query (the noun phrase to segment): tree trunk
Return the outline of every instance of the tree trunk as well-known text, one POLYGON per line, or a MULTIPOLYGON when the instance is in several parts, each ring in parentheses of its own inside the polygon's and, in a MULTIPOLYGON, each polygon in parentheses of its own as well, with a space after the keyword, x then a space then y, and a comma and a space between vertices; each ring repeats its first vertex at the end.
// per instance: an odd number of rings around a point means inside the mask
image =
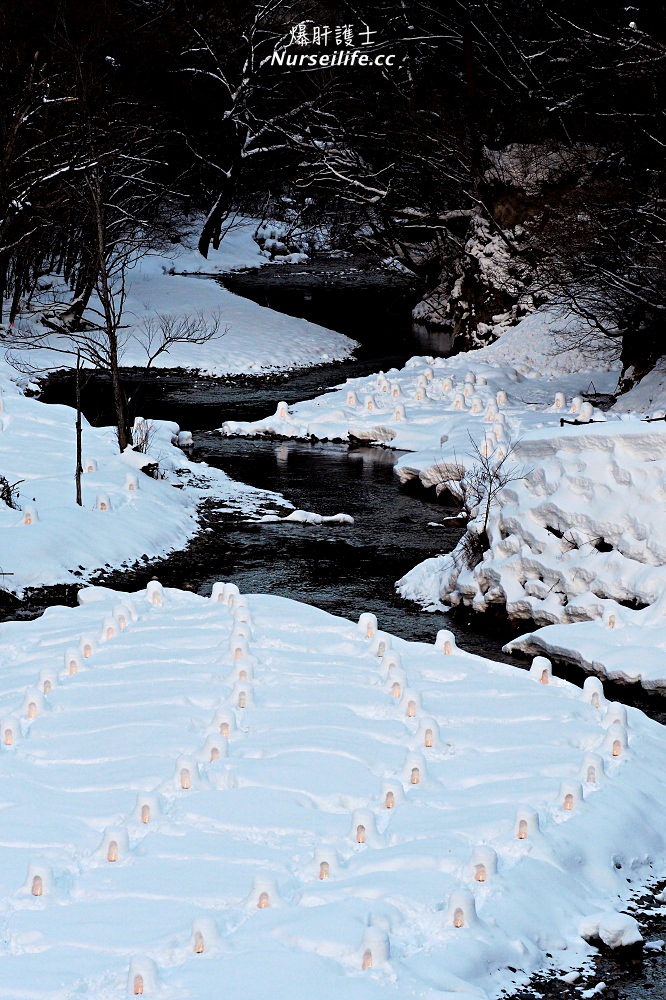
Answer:
POLYGON ((76 503, 82 507, 82 489, 81 485, 82 469, 82 429, 81 406, 81 390, 80 383, 81 361, 80 351, 77 352, 76 373, 76 469, 75 473, 76 493, 76 503))

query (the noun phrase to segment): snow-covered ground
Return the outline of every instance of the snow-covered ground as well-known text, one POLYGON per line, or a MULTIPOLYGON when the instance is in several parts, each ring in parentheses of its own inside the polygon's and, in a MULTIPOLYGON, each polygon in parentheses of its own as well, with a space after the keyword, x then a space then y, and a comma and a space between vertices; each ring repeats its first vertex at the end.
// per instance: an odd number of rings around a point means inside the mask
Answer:
POLYGON ((2 589, 20 594, 24 589, 85 579, 106 567, 134 562, 146 554, 151 560, 185 546, 198 529, 197 507, 207 497, 226 509, 252 515, 293 506, 280 497, 233 481, 218 469, 190 461, 177 445, 179 428, 166 421, 145 422, 150 438, 147 454, 129 450, 120 455, 114 428, 95 428, 83 420, 83 448, 82 507, 75 503, 75 412, 71 407, 44 404, 25 395, 0 371, 0 472, 10 484, 18 483, 15 509, 0 501, 0 565, 2 589), (160 478, 154 479, 140 471, 144 463, 158 463, 160 478))
POLYGON ((550 677, 547 661, 537 661, 530 673, 459 652, 445 633, 430 647, 378 633, 371 614, 355 624, 274 596, 240 596, 232 585, 216 585, 211 600, 154 585, 131 596, 95 588, 82 591, 78 609, 52 608, 39 620, 0 625, 0 764, 2 783, 0 998, 62 1000, 76 996, 107 1000, 133 995, 184 998, 236 997, 409 998, 497 997, 540 969, 568 978, 592 953, 581 935, 627 944, 639 938, 635 921, 618 913, 666 862, 663 728, 638 711, 606 702, 598 681, 589 680, 584 691, 550 677))
POLYGON ((564 625, 549 625, 515 639, 505 647, 506 651, 516 651, 546 653, 558 658, 565 658, 596 674, 623 682, 640 683, 644 688, 666 691, 666 592, 662 590, 660 597, 654 604, 640 610, 608 605, 605 615, 594 620, 564 625))
MULTIPOLYGON (((157 316, 182 317, 199 315, 209 324, 214 317, 219 318, 219 335, 203 344, 176 343, 154 361, 154 367, 191 369, 212 376, 279 371, 322 364, 347 358, 357 344, 349 338, 303 319, 285 315, 233 294, 212 279, 200 276, 268 263, 252 236, 257 222, 248 220, 230 231, 217 251, 211 249, 207 261, 196 251, 196 233, 193 229, 181 244, 175 244, 170 251, 141 258, 133 269, 128 272, 127 295, 122 319, 121 364, 127 367, 146 365, 148 337, 146 325, 157 316)), ((14 358, 39 370, 72 366, 73 358, 47 346, 62 347, 64 341, 55 334, 36 350, 16 350, 9 338, 4 342, 14 358)), ((54 299, 67 301, 71 296, 56 279, 44 279, 43 289, 17 321, 17 326, 40 328, 37 319, 41 308, 54 299)))

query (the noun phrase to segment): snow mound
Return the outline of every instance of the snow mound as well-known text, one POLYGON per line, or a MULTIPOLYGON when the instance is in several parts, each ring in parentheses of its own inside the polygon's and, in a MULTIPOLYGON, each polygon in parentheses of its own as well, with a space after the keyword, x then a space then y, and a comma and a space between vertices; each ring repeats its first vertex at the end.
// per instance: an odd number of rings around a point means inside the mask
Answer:
MULTIPOLYGON (((470 567, 465 544, 470 533, 483 531, 485 513, 481 510, 450 558, 429 565, 431 600, 454 604, 464 603, 482 611, 494 603, 505 606, 509 617, 531 619, 540 625, 583 621, 601 617, 613 602, 643 605, 655 604, 666 588, 666 549, 661 528, 666 468, 666 425, 625 418, 584 428, 564 427, 556 437, 533 432, 522 438, 511 457, 526 475, 503 488, 486 524, 488 546, 480 561, 470 567)), ((404 597, 423 596, 423 571, 405 576, 398 586, 404 597)))
POLYGON ((51 608, 39 620, 0 625, 0 764, 3 792, 0 886, 3 902, 0 995, 38 1000, 136 995, 216 997, 222 981, 229 996, 426 1000, 447 994, 492 997, 517 989, 536 970, 568 974, 591 954, 578 929, 584 914, 603 913, 582 927, 627 941, 633 930, 613 913, 638 891, 666 861, 664 728, 629 708, 608 735, 606 714, 574 686, 456 651, 454 645, 411 643, 379 632, 371 613, 355 624, 283 598, 240 594, 232 583, 216 584, 209 599, 154 583, 133 595, 100 588, 82 592, 78 608, 51 608))
POLYGON ((612 949, 636 945, 644 941, 635 919, 629 915, 613 911, 611 912, 598 913, 585 918, 579 923, 579 933, 586 941, 599 940, 612 949))
POLYGON ((213 499, 228 510, 250 515, 262 509, 290 506, 278 496, 234 482, 221 471, 189 460, 177 445, 179 427, 167 421, 139 421, 149 441, 147 454, 128 449, 120 455, 114 427, 93 427, 83 418, 82 506, 77 505, 74 478, 76 456, 75 409, 60 405, 47 405, 25 395, 0 371, 0 470, 10 484, 16 484, 14 508, 0 500, 0 566, 3 589, 20 595, 26 588, 80 581, 107 566, 118 566, 145 556, 153 559, 185 546, 199 529, 198 508, 203 498, 213 499))

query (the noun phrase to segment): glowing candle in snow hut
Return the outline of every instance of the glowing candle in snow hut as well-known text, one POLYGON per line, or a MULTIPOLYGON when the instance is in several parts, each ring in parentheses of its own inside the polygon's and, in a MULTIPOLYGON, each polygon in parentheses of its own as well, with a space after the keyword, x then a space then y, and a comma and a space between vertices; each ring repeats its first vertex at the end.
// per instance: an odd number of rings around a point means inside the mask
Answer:
POLYGON ((397 383, 391 383, 391 395, 394 400, 400 398, 402 394, 401 386, 397 383))
POLYGON ((32 881, 31 894, 36 897, 42 896, 43 892, 43 878, 39 875, 35 875, 32 881))
POLYGON ((570 812, 574 810, 583 800, 581 784, 568 781, 562 783, 559 794, 559 801, 563 810, 570 812))
POLYGON ((494 401, 490 401, 487 405, 485 413, 485 420, 488 422, 494 422, 498 414, 498 409, 497 405, 494 401))
POLYGON ((175 785, 177 789, 184 790, 191 790, 196 772, 196 764, 191 758, 181 758, 177 761, 175 773, 175 785))
POLYGON ((364 934, 361 948, 362 956, 361 968, 364 970, 383 964, 389 960, 390 954, 390 944, 388 936, 385 931, 378 927, 371 926, 367 928, 364 934))
POLYGON ((581 780, 589 784, 595 785, 599 785, 604 774, 604 768, 603 759, 596 754, 588 753, 584 758, 580 774, 581 780))
POLYGON ((380 664, 380 672, 383 678, 387 679, 391 671, 399 670, 401 667, 401 657, 399 651, 388 648, 383 655, 380 664))
POLYGON ((505 389, 499 389, 496 395, 496 402, 498 406, 502 406, 507 404, 507 395, 505 389))
POLYGON ((434 645, 434 648, 441 651, 447 655, 453 654, 456 650, 456 645, 455 638, 452 632, 441 628, 437 633, 434 645))
POLYGON ((421 699, 417 692, 411 691, 410 689, 406 689, 403 693, 402 702, 405 708, 405 715, 409 718, 415 718, 417 713, 421 708, 421 699))
MULTIPOLYGON (((45 668, 40 671, 38 683, 38 688, 42 691, 44 696, 50 694, 57 682, 56 671, 50 668, 45 668)), ((67 663, 65 663, 65 667, 67 670, 67 663)))
POLYGON ((233 654, 234 660, 239 660, 248 656, 248 650, 247 641, 241 637, 235 640, 233 647, 233 654))
POLYGON ((150 604, 154 606, 162 606, 164 602, 164 596, 162 584, 157 580, 151 580, 148 584, 146 590, 147 599, 150 604))
POLYGON ((471 399, 471 410, 472 414, 476 415, 480 414, 483 410, 483 403, 482 399, 478 395, 474 395, 471 399))
POLYGON ((137 798, 136 806, 134 812, 134 819, 143 825, 147 825, 160 815, 160 806, 158 797, 156 795, 140 794, 137 798))
POLYGON ((289 414, 288 411, 288 404, 284 401, 280 401, 277 406, 276 416, 280 419, 287 419, 289 414))
POLYGON ((373 412, 376 408, 374 397, 369 396, 364 399, 364 406, 365 410, 369 412, 373 412))
POLYGON ((0 722, 4 746, 9 747, 13 746, 15 744, 19 731, 18 720, 12 717, 7 717, 0 722))
POLYGON ((538 815, 534 810, 526 808, 521 808, 517 810, 514 826, 514 834, 517 839, 524 840, 531 838, 540 832, 538 815))
POLYGON ((128 992, 133 995, 137 996, 148 995, 153 995, 160 992, 156 968, 154 962, 145 956, 138 959, 133 959, 130 964, 128 980, 128 992))
POLYGON ((480 447, 481 454, 484 458, 488 458, 492 456, 495 451, 495 443, 490 436, 486 435, 485 434, 480 447))
POLYGON ((471 871, 474 881, 480 883, 484 883, 497 873, 497 855, 494 849, 487 845, 479 845, 473 849, 471 861, 471 871))
POLYGON ((458 411, 466 409, 466 406, 464 394, 458 393, 454 396, 453 405, 453 409, 458 411))
POLYGON ((394 420, 401 422, 406 420, 406 413, 404 405, 400 404, 395 407, 394 414, 394 420))
POLYGON ((107 851, 107 861, 113 863, 117 862, 119 855, 118 844, 116 840, 110 840, 107 851))
POLYGON ((576 395, 572 400, 570 410, 569 412, 573 415, 579 414, 583 401, 582 397, 576 395))
POLYGON ((628 745, 627 730, 623 725, 617 724, 611 724, 607 730, 604 742, 604 748, 609 751, 613 757, 620 757, 626 752, 628 745))
POLYGON ((605 699, 603 685, 599 678, 595 677, 587 677, 583 685, 582 698, 594 707, 599 708, 605 703, 605 699))
POLYGON ((549 685, 552 680, 552 665, 549 659, 543 656, 537 656, 533 658, 529 673, 532 677, 540 683, 544 685, 549 685))
POLYGON ((219 581, 213 582, 210 599, 213 603, 224 602, 226 595, 225 593, 226 583, 219 581))
POLYGON ((377 632, 370 647, 372 652, 379 658, 383 658, 385 654, 391 647, 391 637, 381 632, 377 632))
POLYGON ((357 844, 371 844, 376 841, 377 837, 376 823, 374 814, 370 810, 364 809, 357 809, 352 814, 352 826, 351 830, 352 838, 357 844))
POLYGON ((409 752, 406 757, 401 776, 405 785, 415 786, 420 784, 424 779, 426 772, 426 766, 424 757, 421 753, 409 752))
POLYGON ((226 602, 228 607, 233 607, 235 601, 240 595, 239 589, 234 583, 225 584, 226 602))
POLYGON ((111 502, 109 496, 106 494, 102 493, 97 495, 95 509, 101 512, 107 512, 111 510, 111 502))
POLYGON ((128 492, 135 492, 139 490, 139 480, 138 476, 134 473, 127 473, 125 479, 125 486, 128 492))
POLYGON ((115 637, 116 633, 116 622, 112 619, 108 618, 103 622, 102 633, 102 641, 109 641, 115 637))
POLYGON ((560 392, 556 392, 554 400, 554 409, 564 409, 566 406, 566 399, 564 393, 560 392))
POLYGON ((276 883, 273 879, 262 876, 254 876, 251 891, 246 903, 247 906, 252 909, 268 909, 275 905, 279 900, 276 883))
POLYGON ((448 904, 447 911, 447 923, 457 929, 473 926, 478 922, 474 897, 468 890, 461 889, 451 893, 448 904))
POLYGON ((402 697, 403 690, 407 687, 407 678, 405 672, 401 668, 391 665, 388 670, 388 675, 386 679, 386 686, 392 697, 398 699, 402 697))
POLYGON ((373 639, 377 632, 377 619, 375 615, 371 613, 362 613, 359 618, 357 627, 357 631, 367 639, 373 639))
POLYGON ((98 464, 96 459, 91 458, 84 461, 83 465, 83 469, 84 473, 88 474, 92 474, 97 472, 98 468, 98 464))
POLYGON ((423 374, 425 378, 427 381, 431 381, 433 379, 434 375, 433 369, 429 367, 427 367, 426 369, 425 367, 423 374))
POLYGON ((440 741, 440 730, 437 721, 431 717, 423 717, 420 722, 416 737, 417 743, 427 749, 437 746, 440 741))
POLYGON ((203 759, 211 763, 228 755, 228 743, 226 738, 221 734, 210 735, 206 740, 202 753, 203 759))
POLYGON ((36 507, 29 506, 24 509, 23 514, 23 524, 28 526, 37 523, 39 519, 36 507))
POLYGON ((26 717, 31 720, 36 718, 38 714, 42 709, 44 704, 44 696, 42 691, 37 688, 28 688, 25 694, 23 704, 23 711, 26 717))

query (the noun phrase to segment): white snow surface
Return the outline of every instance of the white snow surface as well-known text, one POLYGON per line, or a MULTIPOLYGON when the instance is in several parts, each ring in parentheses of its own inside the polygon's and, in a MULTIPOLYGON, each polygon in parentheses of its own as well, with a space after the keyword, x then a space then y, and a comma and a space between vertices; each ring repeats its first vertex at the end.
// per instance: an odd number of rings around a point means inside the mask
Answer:
POLYGON ((0 564, 2 588, 20 595, 25 589, 86 579, 105 567, 134 562, 146 554, 151 560, 185 546, 199 528, 198 507, 205 498, 228 510, 249 516, 294 506, 280 497, 233 481, 220 470, 189 460, 176 443, 179 431, 177 423, 153 421, 148 454, 127 450, 120 455, 114 427, 95 428, 83 418, 83 448, 82 507, 75 503, 75 409, 66 406, 45 404, 24 395, 0 370, 0 471, 10 484, 18 482, 18 510, 0 502, 0 564), (158 462, 161 478, 156 480, 141 472, 141 465, 158 462))
MULTIPOLYGON (((493 429, 495 418, 488 419, 488 405, 495 406, 498 392, 507 395, 497 408, 506 424, 504 435, 514 441, 533 428, 559 429, 560 417, 575 419, 569 412, 572 400, 593 386, 598 391, 611 391, 617 384, 618 364, 616 358, 603 352, 597 355, 594 369, 587 354, 573 346, 573 321, 542 312, 529 316, 488 348, 447 358, 413 357, 403 369, 347 380, 344 385, 315 398, 288 407, 279 403, 275 415, 253 422, 226 422, 221 430, 225 433, 251 435, 270 434, 287 437, 355 438, 415 453, 400 459, 396 470, 402 480, 418 475, 429 485, 433 479, 429 471, 450 456, 462 463, 469 459, 470 437, 479 445, 493 429), (553 404, 557 393, 563 393, 566 402, 558 407, 553 404)), ((592 419, 603 419, 599 411, 593 411, 592 419)))
POLYGON ((556 624, 543 627, 514 639, 504 648, 508 651, 538 652, 574 662, 588 671, 619 682, 639 683, 646 689, 666 689, 666 592, 653 604, 640 610, 607 604, 604 615, 592 621, 584 621, 566 625, 556 624))
MULTIPOLYGON (((206 260, 196 250, 196 233, 194 229, 170 250, 142 257, 128 274, 127 293, 120 336, 122 365, 144 367, 147 361, 145 323, 157 315, 176 317, 200 314, 208 321, 216 315, 220 318, 219 336, 203 344, 182 343, 173 345, 155 360, 153 367, 188 369, 215 376, 285 370, 322 364, 349 357, 356 345, 353 340, 303 319, 282 314, 229 292, 213 279, 204 277, 248 266, 257 266, 268 262, 252 239, 256 220, 242 220, 224 239, 218 251, 211 250, 206 260)), ((52 349, 63 345, 62 338, 53 333, 45 346, 29 351, 11 350, 12 356, 40 370, 73 366, 73 359, 52 349)), ((36 325, 40 311, 55 295, 65 300, 72 297, 56 278, 51 280, 52 288, 41 293, 17 322, 36 325)))
POLYGON ((235 586, 217 584, 210 599, 153 584, 131 595, 98 588, 81 591, 79 608, 51 608, 38 620, 0 625, 0 763, 2 782, 0 997, 14 1000, 118 999, 137 992, 167 998, 230 996, 348 999, 497 997, 540 969, 564 976, 584 964, 592 950, 580 934, 591 926, 628 928, 617 914, 666 862, 664 728, 630 708, 621 737, 601 694, 598 708, 575 686, 471 655, 375 633, 375 616, 363 616, 360 626, 284 598, 239 594, 235 586), (426 727, 434 734, 432 749, 424 745, 426 727))

